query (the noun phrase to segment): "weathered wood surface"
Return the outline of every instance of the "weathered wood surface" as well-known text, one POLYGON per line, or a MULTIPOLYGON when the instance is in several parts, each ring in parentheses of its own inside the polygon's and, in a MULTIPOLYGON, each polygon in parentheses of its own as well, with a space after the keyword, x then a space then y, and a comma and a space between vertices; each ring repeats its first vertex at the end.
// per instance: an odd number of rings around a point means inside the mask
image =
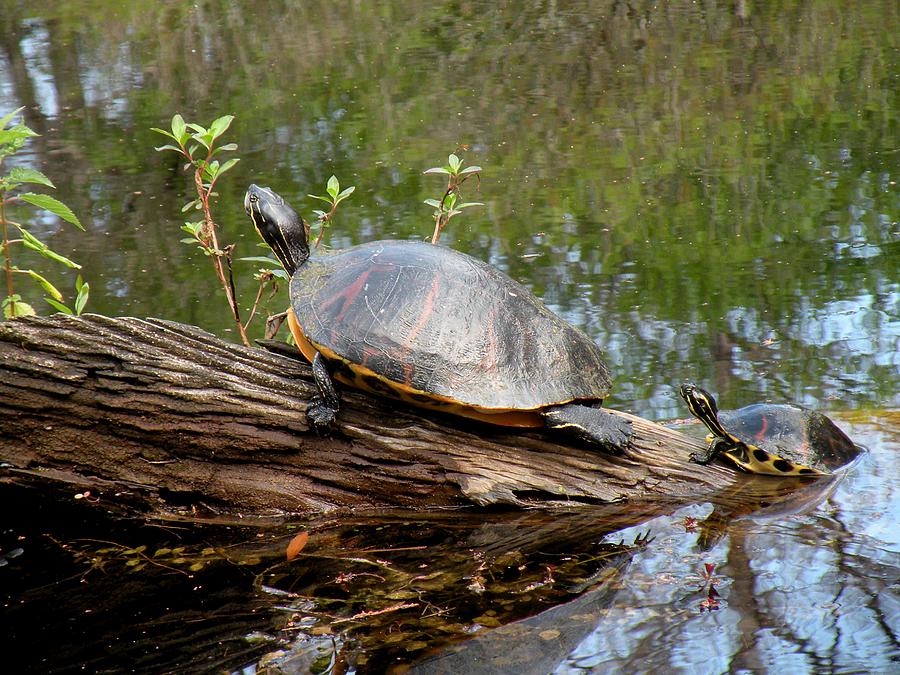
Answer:
POLYGON ((291 358, 227 343, 195 327, 156 319, 112 318, 90 315, 78 318, 57 316, 0 322, 0 460, 15 469, 41 470, 51 477, 95 485, 109 493, 125 491, 147 493, 170 505, 212 504, 257 514, 282 510, 311 513, 343 508, 390 506, 430 507, 497 504, 555 506, 645 498, 692 502, 731 486, 737 474, 723 466, 701 467, 688 461, 688 453, 700 447, 699 441, 634 416, 635 447, 619 458, 556 442, 550 435, 513 433, 435 415, 421 415, 359 393, 344 391, 338 422, 331 437, 320 437, 309 431, 305 415, 306 402, 314 390, 307 365, 291 358))

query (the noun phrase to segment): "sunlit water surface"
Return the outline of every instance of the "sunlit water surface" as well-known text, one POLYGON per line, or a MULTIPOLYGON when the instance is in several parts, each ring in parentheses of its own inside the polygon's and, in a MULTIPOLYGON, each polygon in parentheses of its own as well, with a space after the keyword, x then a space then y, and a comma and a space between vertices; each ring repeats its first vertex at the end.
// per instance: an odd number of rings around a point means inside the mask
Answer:
POLYGON ((900 444, 896 414, 842 425, 857 439, 880 451, 866 456, 823 502, 797 513, 764 511, 731 521, 726 535, 708 550, 700 543, 702 527, 692 532, 685 529, 686 517, 703 522, 713 510, 710 504, 694 506, 645 524, 658 534, 653 547, 635 560, 608 616, 561 665, 557 672, 659 672, 708 673, 772 671, 798 673, 845 672, 890 673, 900 668, 900 584, 897 573, 900 560, 900 501, 891 498, 900 488, 896 459, 900 444), (703 611, 702 568, 713 562, 722 601, 717 611, 703 611))

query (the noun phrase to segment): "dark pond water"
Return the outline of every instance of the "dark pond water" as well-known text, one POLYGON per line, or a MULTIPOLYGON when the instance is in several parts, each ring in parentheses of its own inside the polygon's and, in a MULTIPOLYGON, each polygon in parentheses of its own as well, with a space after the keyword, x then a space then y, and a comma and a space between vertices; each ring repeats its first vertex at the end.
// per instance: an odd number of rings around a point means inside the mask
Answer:
MULTIPOLYGON (((114 315, 156 316, 195 324, 233 340, 225 305, 202 256, 180 242, 181 207, 191 186, 176 159, 153 151, 162 141, 149 127, 166 126, 175 111, 204 124, 225 113, 237 116, 229 135, 242 162, 221 182, 214 212, 239 257, 262 254, 240 204, 250 181, 272 186, 308 216, 332 172, 357 191, 342 207, 328 237, 334 247, 381 238, 426 238, 433 225, 424 199, 440 197, 441 180, 422 173, 461 146, 466 162, 483 166, 483 179, 464 196, 484 203, 453 220, 441 241, 492 263, 531 287, 546 303, 605 347, 617 380, 610 405, 655 419, 686 416, 675 387, 685 379, 703 382, 729 408, 764 400, 789 400, 826 411, 871 452, 826 496, 734 521, 717 537, 702 536, 684 523, 707 520, 714 508, 707 504, 633 525, 614 541, 652 529, 657 538, 648 546, 616 551, 610 591, 589 609, 563 604, 580 594, 543 596, 531 610, 568 606, 591 625, 552 615, 529 639, 510 640, 499 650, 524 654, 546 641, 558 645, 552 655, 530 660, 533 672, 898 672, 900 661, 900 195, 898 5, 894 0, 781 2, 416 2, 28 2, 0 0, 0 115, 23 105, 25 121, 41 135, 7 163, 44 170, 88 229, 82 234, 49 216, 32 219, 34 234, 81 263, 92 290, 88 311, 114 315), (704 562, 716 563, 720 609, 701 613, 696 591, 704 562)), ((188 581, 127 572, 127 560, 68 541, 101 538, 102 519, 69 530, 65 507, 29 515, 21 509, 2 533, 4 612, 15 606, 18 629, 3 653, 34 670, 170 670, 239 669, 272 649, 279 613, 265 558, 188 581), (138 609, 156 584, 182 605, 168 622, 162 599, 149 620, 138 609), (87 571, 90 555, 110 561, 104 583, 87 571), (115 622, 89 617, 94 606, 114 612, 115 622), (40 630, 40 612, 55 613, 52 631, 40 630), (192 621, 200 621, 199 646, 189 646, 192 621), (142 632, 157 642, 157 652, 136 637, 142 632)), ((389 639, 375 630, 337 639, 360 671, 413 660, 442 643, 435 631, 389 639)), ((503 636, 492 627, 530 612, 466 613, 463 589, 451 614, 471 634, 503 636)), ((113 533, 122 545, 178 546, 143 531, 113 533)), ((252 303, 254 265, 238 262, 240 302, 252 303)), ((38 259, 21 256, 67 288, 74 281, 38 259)), ((27 491, 4 494, 5 508, 41 502, 27 491)), ((468 550, 489 550, 484 532, 459 543, 468 550)), ((194 546, 206 536, 225 547, 227 535, 184 534, 194 546)), ((568 539, 555 555, 588 556, 568 539)), ((574 589, 596 569, 568 571, 574 589)), ((23 285, 17 290, 39 308, 41 294, 23 285)), ((304 577, 293 586, 320 589, 319 582, 304 577)), ((322 634, 310 636, 310 650, 322 648, 322 634)), ((274 312, 286 304, 283 294, 270 303, 274 312)))

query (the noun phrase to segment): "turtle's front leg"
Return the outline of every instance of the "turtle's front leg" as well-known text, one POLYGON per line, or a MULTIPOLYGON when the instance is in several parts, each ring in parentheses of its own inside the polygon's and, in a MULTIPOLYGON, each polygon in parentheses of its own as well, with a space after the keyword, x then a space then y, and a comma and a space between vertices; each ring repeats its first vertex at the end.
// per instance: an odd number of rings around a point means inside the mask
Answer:
POLYGON ((333 423, 340 408, 340 399, 321 353, 317 352, 311 364, 314 380, 319 393, 309 403, 307 409, 307 417, 317 432, 325 431, 333 423))
POLYGON ((693 462, 703 465, 707 465, 720 454, 729 446, 734 445, 726 439, 719 437, 714 437, 710 442, 708 448, 704 451, 695 452, 690 454, 689 459, 693 462))

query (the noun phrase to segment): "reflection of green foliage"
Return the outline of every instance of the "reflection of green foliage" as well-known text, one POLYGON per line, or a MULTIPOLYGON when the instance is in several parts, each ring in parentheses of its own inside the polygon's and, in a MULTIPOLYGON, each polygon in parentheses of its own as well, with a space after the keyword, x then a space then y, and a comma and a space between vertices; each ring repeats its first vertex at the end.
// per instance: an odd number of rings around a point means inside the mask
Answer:
MULTIPOLYGON (((304 211, 300 198, 335 172, 359 187, 330 237, 341 244, 382 237, 423 237, 431 230, 419 203, 432 195, 434 183, 420 174, 439 148, 469 143, 471 161, 491 169, 475 198, 487 204, 441 241, 501 265, 618 353, 623 397, 645 399, 684 375, 703 380, 713 374, 708 345, 725 338, 746 355, 775 333, 782 365, 795 364, 788 378, 819 399, 838 390, 819 385, 843 348, 826 358, 803 324, 813 314, 828 314, 835 299, 872 303, 872 315, 888 322, 892 284, 899 274, 896 251, 897 193, 897 53, 893 34, 883 27, 898 24, 898 3, 884 0, 847 8, 834 0, 733 3, 571 2, 562 7, 545 3, 273 3, 245 8, 217 0, 197 6, 180 3, 115 3, 96 0, 36 9, 9 2, 10 26, 25 12, 41 12, 55 44, 72 44, 80 63, 99 64, 99 78, 57 69, 59 91, 73 91, 93 80, 141 79, 143 87, 115 91, 117 118, 72 96, 75 114, 61 119, 69 138, 92 138, 76 171, 110 202, 108 250, 127 293, 129 313, 160 313, 224 331, 228 325, 201 301, 211 292, 169 241, 164 215, 184 197, 158 167, 139 167, 122 138, 146 147, 152 142, 143 130, 175 108, 208 117, 228 108, 241 118, 242 164, 223 188, 219 203, 238 205, 246 182, 269 184, 304 211), (118 218, 120 194, 140 190, 132 211, 118 218), (759 318, 736 329, 729 315, 737 309, 759 318), (666 344, 658 332, 680 333, 681 344, 666 344), (127 54, 111 35, 130 35, 127 54)), ((853 395, 883 402, 896 390, 896 374, 856 362, 874 388, 853 395)), ((245 234, 244 216, 237 207, 222 216, 223 229, 245 234)), ((767 394, 765 373, 743 374, 745 389, 767 394)), ((255 283, 238 280, 239 295, 255 293, 255 283)), ((764 351, 757 362, 765 369, 773 353, 764 351)))

